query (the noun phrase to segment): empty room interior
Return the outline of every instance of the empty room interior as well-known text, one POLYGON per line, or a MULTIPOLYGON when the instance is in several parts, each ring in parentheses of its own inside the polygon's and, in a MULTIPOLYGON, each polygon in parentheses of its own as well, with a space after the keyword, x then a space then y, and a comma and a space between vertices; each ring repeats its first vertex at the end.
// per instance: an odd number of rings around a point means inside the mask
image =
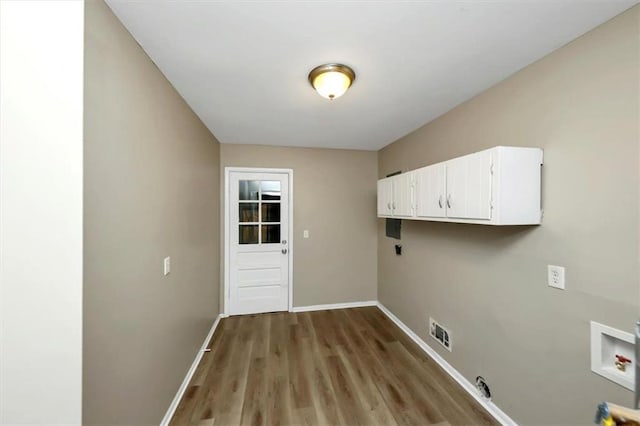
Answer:
POLYGON ((640 424, 640 7, 637 0, 339 1, 0 0, 0 424, 201 425, 549 425, 640 424))

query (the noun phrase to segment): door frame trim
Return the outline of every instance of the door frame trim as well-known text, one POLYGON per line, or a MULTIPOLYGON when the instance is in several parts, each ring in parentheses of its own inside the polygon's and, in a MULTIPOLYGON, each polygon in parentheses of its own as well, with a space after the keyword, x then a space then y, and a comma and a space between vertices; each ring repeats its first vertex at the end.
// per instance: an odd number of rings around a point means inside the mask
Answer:
POLYGON ((279 173, 288 175, 289 185, 289 203, 288 214, 289 218, 288 231, 288 253, 289 257, 288 266, 288 271, 289 277, 288 284, 288 312, 293 312, 293 244, 293 205, 294 201, 293 188, 293 169, 287 168, 265 168, 243 167, 234 167, 226 166, 224 170, 224 238, 223 242, 224 260, 223 300, 224 302, 223 315, 228 316, 230 303, 230 269, 229 265, 230 261, 230 207, 229 203, 230 195, 230 175, 232 172, 261 173, 279 173))

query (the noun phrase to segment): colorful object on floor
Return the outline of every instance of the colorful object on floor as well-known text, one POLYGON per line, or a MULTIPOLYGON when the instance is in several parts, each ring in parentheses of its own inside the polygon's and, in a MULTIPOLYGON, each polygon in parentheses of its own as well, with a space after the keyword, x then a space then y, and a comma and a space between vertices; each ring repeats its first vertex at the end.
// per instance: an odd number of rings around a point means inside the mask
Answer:
POLYGON ((595 419, 595 423, 604 426, 615 426, 615 423, 612 417, 607 403, 603 402, 598 405, 595 419))
POLYGON ((636 410, 608 402, 603 402, 598 405, 595 419, 595 423, 605 426, 640 426, 640 410, 636 410))

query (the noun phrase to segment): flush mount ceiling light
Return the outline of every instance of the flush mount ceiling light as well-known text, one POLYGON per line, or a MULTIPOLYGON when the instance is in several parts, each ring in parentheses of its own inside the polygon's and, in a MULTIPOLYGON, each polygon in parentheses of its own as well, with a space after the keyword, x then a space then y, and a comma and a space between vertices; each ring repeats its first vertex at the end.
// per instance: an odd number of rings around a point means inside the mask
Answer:
POLYGON ((321 65, 313 69, 309 74, 308 79, 313 88, 323 97, 332 100, 337 98, 343 95, 351 85, 355 79, 355 72, 347 65, 333 63, 321 65))

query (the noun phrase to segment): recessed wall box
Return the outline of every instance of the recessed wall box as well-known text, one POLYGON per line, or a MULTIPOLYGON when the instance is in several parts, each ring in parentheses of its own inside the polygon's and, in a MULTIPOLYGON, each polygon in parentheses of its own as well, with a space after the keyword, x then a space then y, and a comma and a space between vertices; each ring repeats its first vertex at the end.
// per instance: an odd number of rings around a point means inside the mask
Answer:
POLYGON ((591 323, 591 370, 595 373, 604 377, 628 389, 633 390, 635 377, 636 363, 634 345, 634 335, 593 321, 591 323), (629 362, 620 362, 620 360, 628 360, 629 362))

